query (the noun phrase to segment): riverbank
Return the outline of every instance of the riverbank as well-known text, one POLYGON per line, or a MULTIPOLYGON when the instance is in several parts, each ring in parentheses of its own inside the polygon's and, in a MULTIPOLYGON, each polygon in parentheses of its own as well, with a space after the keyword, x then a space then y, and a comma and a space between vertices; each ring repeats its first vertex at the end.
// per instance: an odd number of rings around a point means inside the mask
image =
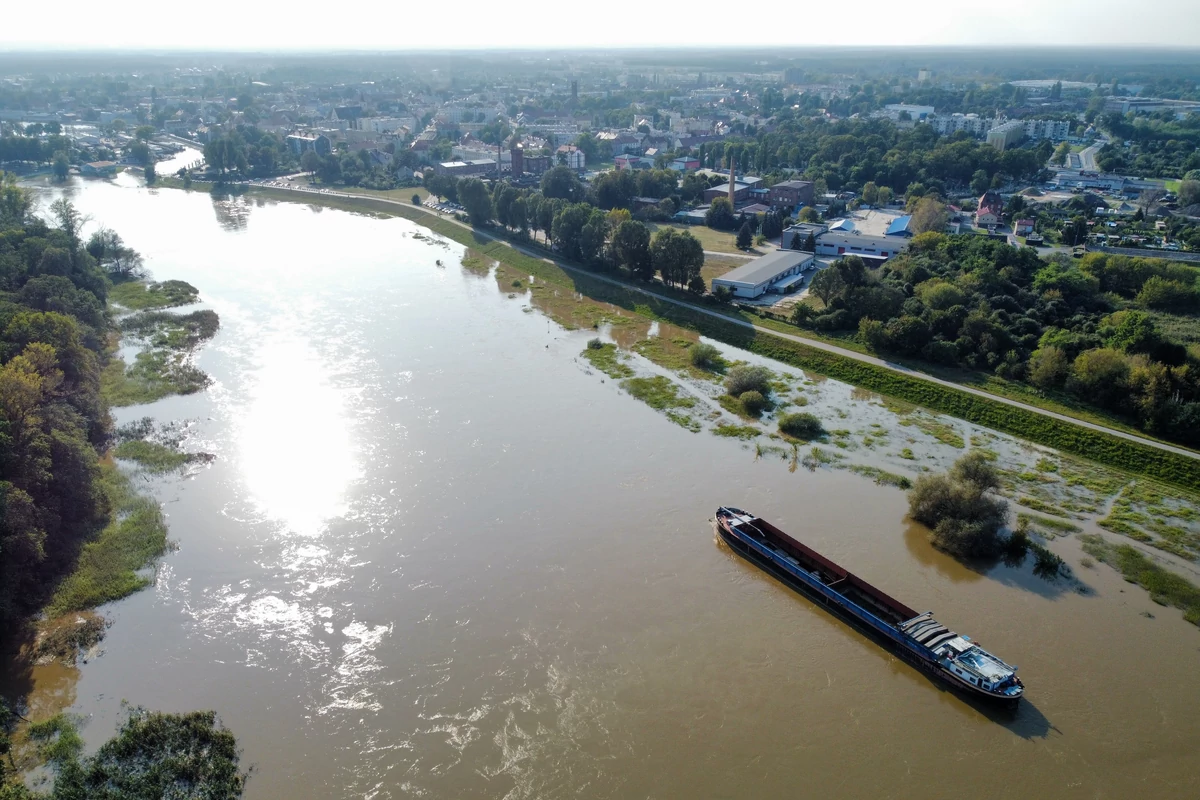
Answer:
MULTIPOLYGON (((0 720, 0 741, 13 757, 0 772, 0 794, 18 799, 74 796, 76 781, 100 772, 115 780, 147 786, 192 784, 198 792, 217 785, 230 797, 239 792, 246 776, 238 771, 235 740, 210 711, 179 715, 130 710, 118 734, 94 757, 85 757, 76 721, 64 713, 74 702, 73 690, 38 694, 48 672, 52 683, 73 685, 78 678, 78 664, 98 657, 111 621, 98 610, 107 604, 130 596, 153 584, 155 576, 148 571, 171 547, 166 519, 159 502, 133 484, 138 472, 163 476, 212 457, 180 450, 180 437, 159 430, 147 419, 117 430, 111 448, 102 455, 93 485, 105 518, 92 536, 85 538, 44 605, 28 617, 15 640, 9 640, 3 679, 4 695, 14 699, 23 724, 10 728, 11 719, 0 720), (24 787, 22 774, 44 767, 57 775, 51 795, 31 794, 24 787), (138 776, 150 762, 157 777, 138 776), (121 751, 140 753, 132 760, 121 751)), ((102 400, 113 406, 197 390, 208 380, 179 383, 180 363, 217 332, 216 312, 205 310, 176 315, 162 309, 195 303, 199 295, 193 286, 173 280, 161 284, 130 280, 116 285, 109 296, 108 316, 116 321, 100 382, 102 400), (132 371, 119 351, 122 332, 141 346, 132 371), (177 354, 172 358, 142 357, 163 350, 177 354)))
POLYGON ((307 202, 354 211, 367 210, 405 218, 511 267, 653 319, 670 322, 733 345, 884 394, 1090 459, 1135 474, 1141 474, 1194 490, 1200 490, 1199 454, 1080 420, 1063 419, 1060 415, 943 381, 874 359, 833 351, 819 342, 803 343, 799 335, 765 329, 746 319, 747 315, 700 307, 661 291, 630 285, 541 257, 535 257, 498 238, 414 206, 371 198, 308 193, 252 186, 247 190, 291 202, 307 202))
MULTIPOLYGON (((749 311, 728 306, 700 304, 695 296, 660 285, 636 283, 572 266, 535 242, 514 243, 506 236, 482 232, 458 221, 442 217, 435 211, 387 197, 387 193, 353 189, 337 191, 254 184, 238 184, 228 186, 230 192, 252 191, 284 199, 313 198, 318 205, 354 211, 366 209, 409 219, 454 238, 454 234, 438 227, 442 223, 459 228, 490 241, 501 241, 531 257, 550 261, 566 269, 606 281, 630 287, 639 292, 657 295, 693 308, 820 348, 850 359, 869 363, 982 397, 991 398, 1038 413, 1044 413, 1138 442, 1143 442, 1200 459, 1200 452, 1156 437, 1137 428, 1125 420, 1102 409, 1081 405, 1071 396, 1041 392, 1022 382, 1007 380, 991 372, 976 372, 893 356, 885 360, 876 357, 853 336, 837 336, 799 327, 767 311, 749 311), (421 222, 423 218, 440 222, 421 222)), ((176 188, 186 188, 177 180, 164 184, 176 188)), ((214 188, 214 184, 202 183, 199 188, 214 188)))

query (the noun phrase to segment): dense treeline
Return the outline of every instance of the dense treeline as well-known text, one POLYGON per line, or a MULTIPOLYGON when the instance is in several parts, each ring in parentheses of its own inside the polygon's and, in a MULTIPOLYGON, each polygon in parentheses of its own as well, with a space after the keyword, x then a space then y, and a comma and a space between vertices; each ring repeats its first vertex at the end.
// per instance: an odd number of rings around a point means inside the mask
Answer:
POLYGON ((1166 317, 1194 327, 1194 321, 1173 314, 1200 310, 1199 270, 1175 262, 1094 253, 1076 261, 1061 256, 1043 262, 1031 248, 1018 249, 986 237, 931 234, 916 236, 908 252, 873 273, 853 256, 816 275, 810 289, 824 307, 797 306, 794 321, 819 330, 857 330, 860 339, 872 349, 944 364, 992 372, 1009 379, 1025 381, 1042 390, 1068 393, 1082 401, 1128 417, 1149 433, 1193 445, 1200 444, 1200 354, 1169 338, 1154 321, 1166 317))
MULTIPOLYGON (((109 281, 105 271, 114 254, 102 242, 80 242, 81 216, 66 199, 51 206, 59 225, 53 228, 30 214, 31 197, 8 177, 0 188, 0 494, 0 635, 9 631, 21 615, 45 600, 54 578, 72 558, 85 538, 108 516, 107 500, 99 487, 97 449, 109 436, 110 419, 98 389, 108 324, 105 302, 109 281)), ((106 241, 119 249, 121 269, 137 261, 115 236, 106 241)))
POLYGON ((59 134, 42 137, 11 135, 0 137, 0 162, 25 161, 42 163, 52 161, 57 153, 70 153, 72 149, 70 140, 65 136, 59 134))
POLYGON ((239 125, 233 130, 214 138, 203 147, 203 154, 209 168, 220 174, 233 170, 248 177, 267 177, 298 168, 298 163, 280 135, 263 131, 253 125, 239 125))
POLYGON ((929 125, 917 125, 904 130, 887 119, 848 119, 832 122, 819 118, 789 119, 785 118, 775 129, 749 138, 736 138, 702 147, 700 157, 703 165, 711 167, 734 165, 743 173, 750 171, 764 176, 785 169, 802 171, 807 179, 822 181, 830 190, 858 190, 870 181, 902 195, 915 182, 936 190, 966 188, 981 180, 996 186, 1037 175, 1054 151, 1048 140, 1031 147, 1017 147, 1002 151, 962 134, 942 138, 929 125))
POLYGON ((1148 177, 1181 178, 1191 171, 1200 171, 1200 116, 1194 114, 1177 121, 1171 112, 1163 112, 1149 116, 1124 116, 1114 113, 1105 115, 1100 124, 1117 139, 1101 149, 1097 156, 1097 162, 1104 171, 1148 177), (1132 143, 1125 148, 1124 141, 1132 143))

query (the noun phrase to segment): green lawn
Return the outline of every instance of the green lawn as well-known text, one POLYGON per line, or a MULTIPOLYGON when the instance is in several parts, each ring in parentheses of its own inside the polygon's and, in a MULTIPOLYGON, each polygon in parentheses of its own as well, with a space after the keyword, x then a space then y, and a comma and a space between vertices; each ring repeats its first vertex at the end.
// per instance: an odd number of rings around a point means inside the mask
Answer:
POLYGON ((706 255, 701 275, 711 291, 713 280, 746 263, 745 259, 718 256, 706 255))
MULTIPOLYGON (((718 231, 703 225, 694 225, 670 224, 669 227, 687 231, 700 241, 704 250, 709 251, 756 256, 767 252, 766 246, 741 252, 735 245, 736 235, 731 232, 718 231)), ((652 230, 655 230, 662 225, 652 225, 652 230)))

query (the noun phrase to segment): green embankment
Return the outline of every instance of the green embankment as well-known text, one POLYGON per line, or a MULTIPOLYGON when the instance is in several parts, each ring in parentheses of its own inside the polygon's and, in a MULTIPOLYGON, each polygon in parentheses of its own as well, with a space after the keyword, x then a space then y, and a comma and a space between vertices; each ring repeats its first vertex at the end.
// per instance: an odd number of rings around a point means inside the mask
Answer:
POLYGON ((740 324, 677 305, 669 300, 567 271, 550 262, 521 253, 510 246, 414 208, 357 199, 344 205, 349 209, 366 207, 408 218, 441 235, 545 281, 566 285, 594 299, 606 301, 643 315, 685 327, 722 342, 800 368, 914 404, 1128 472, 1147 475, 1186 488, 1200 491, 1200 465, 1192 458, 1128 440, 889 370, 758 331, 740 324))

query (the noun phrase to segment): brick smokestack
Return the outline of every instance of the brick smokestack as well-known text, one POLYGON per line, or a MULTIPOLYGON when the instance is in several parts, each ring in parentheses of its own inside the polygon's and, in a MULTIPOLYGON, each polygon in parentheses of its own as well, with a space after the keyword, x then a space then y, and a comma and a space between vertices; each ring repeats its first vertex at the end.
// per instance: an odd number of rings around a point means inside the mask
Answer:
POLYGON ((731 206, 735 205, 735 168, 733 160, 731 156, 729 164, 729 181, 728 198, 731 206))

